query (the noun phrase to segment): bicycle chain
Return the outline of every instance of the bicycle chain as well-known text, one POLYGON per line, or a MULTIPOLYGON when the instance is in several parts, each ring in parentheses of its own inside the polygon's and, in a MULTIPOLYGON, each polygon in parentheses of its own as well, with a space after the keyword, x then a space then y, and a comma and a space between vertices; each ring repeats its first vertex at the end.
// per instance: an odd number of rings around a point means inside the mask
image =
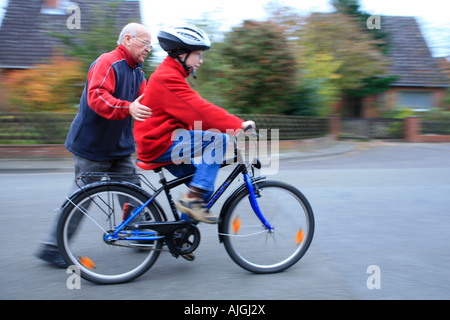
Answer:
POLYGON ((184 253, 179 253, 173 252, 170 248, 166 248, 156 249, 154 247, 143 245, 126 244, 116 243, 116 241, 108 241, 104 239, 104 242, 108 244, 109 245, 121 247, 132 248, 142 250, 147 250, 149 251, 154 250, 162 252, 169 252, 174 255, 179 256, 177 255, 182 254, 184 253))
POLYGON ((131 245, 120 244, 111 242, 107 242, 108 245, 116 246, 120 247, 133 248, 143 250, 154 250, 163 251, 167 251, 169 250, 160 249, 156 249, 152 248, 149 246, 131 245))
POLYGON ((142 245, 134 245, 120 244, 115 242, 117 241, 108 241, 104 240, 105 243, 112 246, 124 247, 129 248, 133 248, 143 250, 148 250, 165 251, 169 251, 171 250, 160 248, 162 249, 156 249, 150 246, 142 245))
MULTIPOLYGON (((136 244, 127 244, 117 243, 116 244, 117 240, 108 240, 105 238, 106 234, 103 237, 104 242, 109 245, 116 246, 120 247, 133 248, 141 250, 155 250, 163 252, 169 252, 176 256, 185 254, 182 249, 179 248, 176 243, 177 241, 173 238, 173 234, 169 235, 165 237, 167 249, 156 249, 152 246, 142 245, 136 244), (171 241, 175 242, 172 245, 171 241)), ((192 243, 195 247, 191 250, 186 250, 186 253, 190 253, 196 249, 199 243, 200 238, 200 234, 198 229, 194 226, 190 226, 186 232, 190 235, 194 235, 196 242, 192 243)), ((181 246, 185 245, 181 242, 181 246)), ((142 241, 148 241, 147 239, 142 241)), ((157 241, 156 239, 152 241, 157 241)), ((180 229, 176 229, 176 231, 180 229)), ((186 236, 186 234, 183 235, 186 236)), ((181 227, 184 228, 186 227, 181 227)), ((111 233, 106 233, 109 234, 111 233)))

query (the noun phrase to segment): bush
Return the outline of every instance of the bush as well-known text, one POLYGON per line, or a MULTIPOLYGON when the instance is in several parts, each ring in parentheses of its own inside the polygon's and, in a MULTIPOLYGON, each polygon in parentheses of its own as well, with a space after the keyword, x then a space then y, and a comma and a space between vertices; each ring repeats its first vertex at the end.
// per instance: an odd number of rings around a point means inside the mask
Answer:
POLYGON ((384 118, 397 119, 403 119, 411 116, 415 116, 418 114, 413 110, 405 107, 401 107, 393 110, 387 110, 382 112, 382 117, 384 118))
POLYGON ((39 112, 43 111, 52 112, 74 112, 81 96, 86 75, 82 68, 82 63, 76 60, 67 59, 57 55, 54 55, 49 64, 40 64, 30 69, 16 70, 9 73, 4 79, 4 86, 6 89, 6 111, 33 112, 39 112))
POLYGON ((288 105, 288 100, 295 88, 296 63, 285 36, 280 28, 269 22, 245 21, 242 26, 233 28, 227 35, 224 41, 227 45, 222 48, 222 53, 226 66, 223 71, 223 76, 229 85, 227 96, 228 103, 242 113, 283 113, 288 105))
POLYGON ((450 111, 442 109, 436 108, 435 109, 431 109, 431 110, 427 112, 423 112, 420 117, 424 120, 433 120, 450 121, 450 111))

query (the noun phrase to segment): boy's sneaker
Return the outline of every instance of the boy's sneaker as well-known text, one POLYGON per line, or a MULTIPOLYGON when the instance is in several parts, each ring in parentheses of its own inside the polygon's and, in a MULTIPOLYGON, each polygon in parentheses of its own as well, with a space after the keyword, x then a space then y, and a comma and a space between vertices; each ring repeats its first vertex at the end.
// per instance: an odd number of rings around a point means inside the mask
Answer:
POLYGON ((218 224, 218 218, 216 215, 209 211, 202 199, 196 198, 188 198, 187 195, 183 195, 176 204, 177 208, 183 213, 187 214, 191 218, 197 221, 213 224, 218 224))
POLYGON ((194 261, 195 259, 195 255, 192 251, 191 253, 183 255, 180 256, 182 257, 188 261, 194 261))

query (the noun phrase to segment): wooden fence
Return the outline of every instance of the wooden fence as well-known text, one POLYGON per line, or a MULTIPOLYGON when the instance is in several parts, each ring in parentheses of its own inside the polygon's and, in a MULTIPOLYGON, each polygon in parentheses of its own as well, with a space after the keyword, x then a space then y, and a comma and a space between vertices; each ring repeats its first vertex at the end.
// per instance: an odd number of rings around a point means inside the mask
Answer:
MULTIPOLYGON (((53 113, 0 113, 0 144, 63 144, 75 114, 53 113)), ((255 121, 259 129, 266 129, 270 139, 271 130, 275 129, 279 130, 279 138, 283 140, 300 139, 304 139, 327 136, 329 132, 329 118, 319 118, 292 116, 266 115, 254 114, 252 115, 237 115, 244 119, 255 121)))
POLYGON ((340 127, 339 138, 344 139, 359 139, 363 140, 382 139, 403 139, 404 133, 404 121, 400 119, 372 118, 342 118, 340 127))
POLYGON ((403 119, 369 118, 347 118, 337 119, 339 128, 337 136, 341 139, 350 139, 371 140, 375 139, 386 140, 399 140, 409 142, 450 142, 450 120, 423 120, 419 117, 408 117, 403 119))
MULTIPOLYGON (((267 139, 271 138, 272 130, 278 130, 280 140, 289 140, 308 139, 328 136, 330 134, 340 139, 392 139, 408 141, 421 141, 450 141, 450 121, 446 120, 424 121, 416 117, 403 119, 345 118, 340 119, 339 117, 323 118, 276 115, 252 114, 239 114, 242 119, 255 121, 258 128, 267 130, 267 139)), ((57 113, 0 113, 0 145, 59 145, 63 144, 75 114, 57 113)))

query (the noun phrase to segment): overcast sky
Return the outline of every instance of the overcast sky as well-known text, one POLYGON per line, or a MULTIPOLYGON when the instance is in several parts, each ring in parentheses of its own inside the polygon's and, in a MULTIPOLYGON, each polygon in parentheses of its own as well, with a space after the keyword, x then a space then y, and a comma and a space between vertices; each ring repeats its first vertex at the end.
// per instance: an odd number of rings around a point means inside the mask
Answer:
MULTIPOLYGON (((271 0, 140 0, 143 22, 150 27, 155 36, 159 27, 177 24, 186 20, 201 19, 203 13, 213 12, 212 17, 221 21, 224 26, 231 27, 239 24, 245 19, 265 19, 265 7, 271 0)), ((450 56, 450 13, 448 0, 430 0, 422 1, 400 0, 359 0, 361 9, 371 14, 409 16, 416 17, 427 42, 434 56, 450 56)), ((331 0, 277 0, 280 4, 294 8, 303 15, 313 12, 332 12, 331 0)), ((0 20, 7 4, 7 0, 0 0, 0 20)), ((156 43, 156 35, 153 39, 156 43)), ((71 1, 76 3, 76 0, 71 1)))
MULTIPOLYGON (((212 17, 219 19, 224 25, 229 27, 237 25, 245 19, 265 19, 265 7, 271 0, 168 0, 141 0, 143 22, 149 26, 155 34, 160 27, 176 24, 182 22, 186 19, 200 19, 205 12, 213 12, 212 17)), ((359 0, 361 9, 371 14, 407 16, 415 16, 434 56, 450 56, 450 17, 447 0, 408 1, 404 0, 359 0)), ((280 4, 295 8, 301 15, 306 15, 311 12, 329 12, 333 10, 330 0, 278 0, 280 4)))

